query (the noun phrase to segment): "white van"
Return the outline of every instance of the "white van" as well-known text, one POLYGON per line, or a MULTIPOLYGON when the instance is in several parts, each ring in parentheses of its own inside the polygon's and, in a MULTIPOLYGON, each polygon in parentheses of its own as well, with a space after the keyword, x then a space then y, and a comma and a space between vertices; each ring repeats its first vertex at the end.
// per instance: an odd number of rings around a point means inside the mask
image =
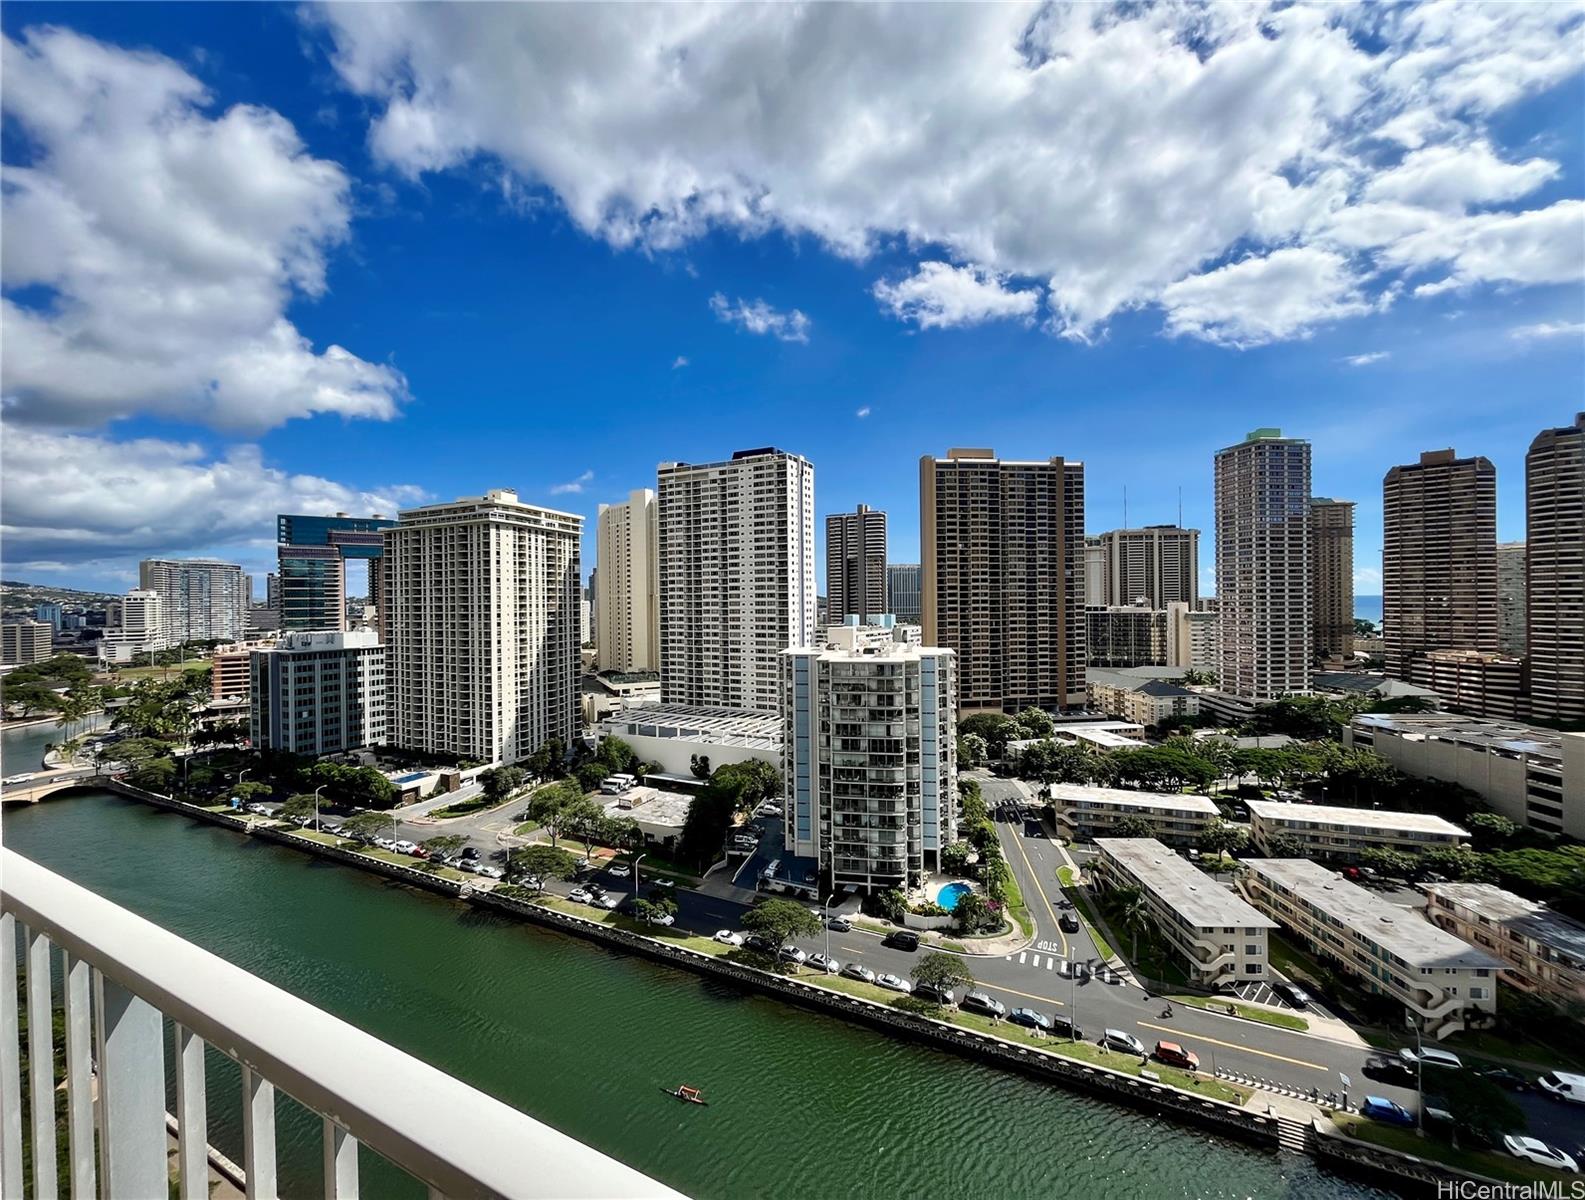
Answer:
POLYGON ((1585 1075, 1555 1071, 1543 1074, 1537 1079, 1538 1086, 1549 1095, 1576 1103, 1585 1103, 1585 1075))

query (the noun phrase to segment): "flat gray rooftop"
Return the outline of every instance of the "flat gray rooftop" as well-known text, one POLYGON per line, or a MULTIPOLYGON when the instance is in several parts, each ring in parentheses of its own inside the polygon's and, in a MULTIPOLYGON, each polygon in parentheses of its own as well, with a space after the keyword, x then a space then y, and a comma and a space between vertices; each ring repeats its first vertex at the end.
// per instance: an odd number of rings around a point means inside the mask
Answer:
POLYGON ((1430 833, 1456 837, 1470 837, 1467 831, 1433 814, 1257 800, 1246 800, 1245 804, 1252 813, 1269 820, 1300 821, 1323 825, 1345 825, 1359 828, 1430 833))
POLYGON ((1141 887, 1156 897, 1195 928, 1277 928, 1275 922, 1155 839, 1097 838, 1094 844, 1102 854, 1115 860, 1136 879, 1141 887))
POLYGON ((1507 720, 1473 717, 1447 713, 1421 714, 1360 714, 1353 718, 1352 724, 1364 728, 1387 731, 1397 735, 1449 741, 1493 750, 1531 754, 1562 759, 1562 739, 1558 731, 1507 720))
POLYGON ((1425 886, 1428 896, 1443 896, 1458 905, 1535 941, 1562 951, 1579 961, 1585 962, 1585 925, 1540 903, 1520 896, 1492 884, 1457 882, 1449 882, 1425 886))
POLYGON ((1180 793, 1167 794, 1060 783, 1050 784, 1050 795, 1053 800, 1066 802, 1091 801, 1117 806, 1154 810, 1168 809, 1201 813, 1210 816, 1218 815, 1219 809, 1209 797, 1180 793))

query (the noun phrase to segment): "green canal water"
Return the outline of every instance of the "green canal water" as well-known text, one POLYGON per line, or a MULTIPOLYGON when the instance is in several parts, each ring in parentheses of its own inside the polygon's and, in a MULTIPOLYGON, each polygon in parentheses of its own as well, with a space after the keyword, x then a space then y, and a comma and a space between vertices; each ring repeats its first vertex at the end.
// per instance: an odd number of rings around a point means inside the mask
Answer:
MULTIPOLYGON (((3 843, 34 860, 621 1160, 695 1196, 730 1198, 1038 1197, 1135 1198, 1361 1197, 1386 1194, 1322 1172, 1308 1158, 1266 1154, 1070 1093, 538 929, 107 794, 83 793, 4 811, 3 843), (680 1106, 658 1091, 682 1081, 704 1088, 711 1107, 680 1106)), ((283 1099, 279 1118, 284 1196, 319 1193, 319 1124, 283 1099)), ((241 1160, 236 1072, 211 1053, 210 1140, 241 1160)), ((365 1153, 365 1196, 422 1195, 365 1153)))

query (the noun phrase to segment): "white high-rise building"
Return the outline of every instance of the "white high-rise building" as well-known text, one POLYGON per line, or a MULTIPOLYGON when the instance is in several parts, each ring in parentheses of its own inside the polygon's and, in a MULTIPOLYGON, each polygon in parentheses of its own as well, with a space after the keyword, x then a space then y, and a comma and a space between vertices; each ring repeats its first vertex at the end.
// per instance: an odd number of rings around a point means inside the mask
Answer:
POLYGON ((780 653, 791 647, 809 645, 813 639, 816 601, 814 514, 814 467, 803 457, 771 448, 737 451, 730 460, 706 464, 662 463, 658 471, 658 536, 662 699, 666 704, 774 712, 782 710, 780 653))
POLYGON ((1302 439, 1283 437, 1279 429, 1255 429, 1242 443, 1218 451, 1215 457, 1216 590, 1220 620, 1220 689, 1259 702, 1308 692, 1312 636, 1309 568, 1310 444, 1302 439))
POLYGON ((632 491, 627 502, 599 507, 597 521, 597 569, 595 573, 594 620, 598 632, 596 661, 600 670, 623 672, 657 671, 660 663, 658 564, 658 503, 655 491, 644 489, 632 491))
POLYGON ((1180 667, 1214 675, 1220 670, 1220 618, 1216 611, 1194 610, 1184 603, 1174 603, 1167 606, 1167 666, 1180 667))
POLYGON ((104 663, 130 663, 139 655, 167 648, 169 644, 162 600, 157 592, 141 589, 128 591, 122 599, 111 602, 108 608, 106 628, 99 644, 99 658, 104 663))
POLYGON ((312 758, 385 743, 388 739, 388 716, 384 650, 374 630, 287 632, 273 648, 252 651, 248 657, 251 741, 254 748, 275 749, 312 758))
POLYGON ((580 548, 583 517, 519 502, 515 491, 501 489, 480 496, 404 511, 395 527, 384 530, 382 617, 387 631, 386 672, 392 745, 486 762, 512 763, 528 756, 555 737, 567 746, 578 730, 580 548))
POLYGON ((198 640, 236 641, 245 638, 248 624, 248 606, 246 578, 240 565, 207 559, 149 559, 140 563, 140 589, 153 592, 160 596, 166 637, 172 645, 198 640))
POLYGON ((920 647, 916 626, 891 626, 891 616, 882 616, 879 624, 860 625, 856 620, 826 629, 824 646, 790 649, 783 654, 785 819, 787 848, 797 855, 816 858, 836 889, 849 885, 869 891, 916 886, 940 868, 939 851, 955 838, 956 766, 956 657, 951 650, 920 647))

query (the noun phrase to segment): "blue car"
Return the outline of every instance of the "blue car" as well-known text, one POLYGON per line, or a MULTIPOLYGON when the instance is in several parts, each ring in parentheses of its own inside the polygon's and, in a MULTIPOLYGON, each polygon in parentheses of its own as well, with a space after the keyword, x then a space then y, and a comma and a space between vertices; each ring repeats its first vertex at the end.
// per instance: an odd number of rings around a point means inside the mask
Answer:
POLYGON ((1415 1126, 1415 1120, 1412 1114, 1402 1106, 1386 1098, 1367 1096, 1360 1110, 1363 1116, 1388 1124, 1410 1127, 1415 1126))

